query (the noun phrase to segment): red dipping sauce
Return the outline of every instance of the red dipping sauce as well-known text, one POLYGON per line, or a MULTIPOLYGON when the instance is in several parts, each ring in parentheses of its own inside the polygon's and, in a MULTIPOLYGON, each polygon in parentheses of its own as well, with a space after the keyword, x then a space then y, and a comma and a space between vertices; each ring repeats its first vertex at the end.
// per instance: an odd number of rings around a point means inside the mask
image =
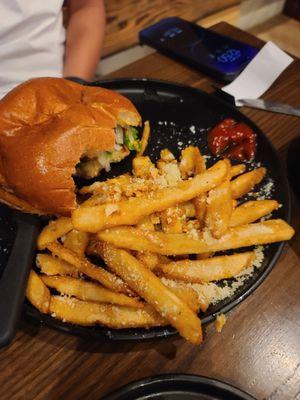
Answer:
POLYGON ((227 118, 214 127, 208 134, 208 145, 210 150, 214 155, 226 157, 240 161, 252 160, 255 156, 256 150, 256 135, 251 128, 244 123, 233 120, 235 119, 227 118))

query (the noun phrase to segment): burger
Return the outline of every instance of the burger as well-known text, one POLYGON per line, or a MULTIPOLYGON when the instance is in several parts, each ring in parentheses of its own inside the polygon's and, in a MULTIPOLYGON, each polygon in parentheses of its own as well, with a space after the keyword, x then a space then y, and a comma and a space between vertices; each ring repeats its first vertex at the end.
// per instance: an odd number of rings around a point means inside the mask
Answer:
POLYGON ((141 117, 131 101, 118 93, 100 87, 86 86, 60 78, 36 78, 23 83, 12 90, 0 102, 0 201, 12 207, 27 212, 48 215, 69 215, 76 206, 76 189, 73 177, 79 177, 87 179, 97 177, 104 168, 108 172, 111 163, 119 162, 131 152, 140 148, 137 126, 141 125, 141 117))

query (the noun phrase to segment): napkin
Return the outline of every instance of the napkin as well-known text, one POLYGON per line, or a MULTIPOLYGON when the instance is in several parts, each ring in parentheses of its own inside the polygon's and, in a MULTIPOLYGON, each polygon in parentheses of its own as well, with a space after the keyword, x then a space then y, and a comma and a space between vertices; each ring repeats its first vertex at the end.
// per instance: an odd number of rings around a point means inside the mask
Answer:
POLYGON ((268 41, 262 48, 242 72, 234 81, 222 88, 223 91, 234 97, 236 106, 240 106, 239 99, 257 99, 268 89, 277 78, 292 62, 293 58, 291 57, 272 42, 268 41))

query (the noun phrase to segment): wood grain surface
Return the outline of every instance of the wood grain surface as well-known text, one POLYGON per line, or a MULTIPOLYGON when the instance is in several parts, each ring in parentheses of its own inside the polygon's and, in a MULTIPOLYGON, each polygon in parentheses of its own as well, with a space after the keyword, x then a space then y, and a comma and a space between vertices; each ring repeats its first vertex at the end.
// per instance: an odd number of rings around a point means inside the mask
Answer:
POLYGON ((158 21, 163 18, 171 16, 179 16, 190 21, 196 21, 202 18, 220 11, 232 6, 239 4, 241 0, 212 0, 208 1, 198 0, 138 0, 106 0, 105 4, 107 19, 106 34, 103 52, 103 56, 107 56, 130 47, 134 45, 138 44, 138 32, 142 29, 158 21))
MULTIPOLYGON (((283 400, 300 399, 300 234, 300 205, 294 198, 292 224, 298 233, 285 248, 280 260, 267 278, 255 292, 228 314, 228 320, 221 334, 215 332, 214 324, 206 325, 204 345, 197 347, 193 346, 177 336, 165 339, 137 343, 95 342, 74 337, 26 322, 20 322, 16 338, 10 347, 0 353, 0 400, 20 399, 51 400, 61 399, 68 400, 87 399, 98 400, 106 393, 134 380, 162 373, 188 373, 207 376, 223 380, 250 393, 258 399, 283 400)), ((142 76, 166 79, 191 85, 209 91, 213 80, 155 53, 117 72, 112 76, 142 76)), ((284 159, 289 140, 300 135, 300 118, 242 108, 242 112, 248 115, 269 137, 284 159)), ((280 77, 264 97, 300 106, 300 61, 295 61, 280 77)), ((261 41, 226 24, 218 24, 214 29, 253 44, 260 45, 261 41)))

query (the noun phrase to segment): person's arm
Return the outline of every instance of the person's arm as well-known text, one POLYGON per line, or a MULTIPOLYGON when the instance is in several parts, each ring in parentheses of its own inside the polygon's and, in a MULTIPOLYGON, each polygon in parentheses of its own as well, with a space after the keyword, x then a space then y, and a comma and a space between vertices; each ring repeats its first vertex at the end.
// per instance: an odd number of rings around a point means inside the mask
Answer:
POLYGON ((94 75, 101 56, 101 52, 103 43, 105 27, 105 10, 103 0, 68 0, 69 19, 67 28, 65 53, 64 62, 64 69, 63 73, 64 77, 78 77, 87 80, 92 79, 94 75))

